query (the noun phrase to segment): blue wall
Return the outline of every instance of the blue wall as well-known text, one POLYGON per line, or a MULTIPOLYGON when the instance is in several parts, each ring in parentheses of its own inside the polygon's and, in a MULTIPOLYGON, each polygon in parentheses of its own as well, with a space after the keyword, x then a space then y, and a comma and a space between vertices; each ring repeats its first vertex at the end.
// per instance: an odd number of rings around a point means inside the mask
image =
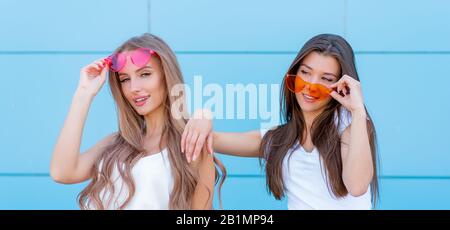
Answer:
MULTIPOLYGON (((129 37, 147 32, 159 35, 176 51, 187 83, 193 86, 193 75, 203 75, 203 83, 234 84, 262 83, 279 84, 282 76, 300 48, 309 38, 319 33, 334 33, 344 36, 354 47, 366 103, 377 127, 381 165, 381 198, 380 209, 450 209, 450 144, 448 140, 450 101, 447 93, 450 82, 448 67, 450 63, 450 2, 442 0, 418 1, 405 0, 391 1, 324 0, 306 1, 246 1, 230 0, 226 1, 134 0, 61 1, 53 0, 0 0, 0 80, 0 113, 2 125, 0 131, 0 209, 76 209, 76 195, 86 184, 62 185, 54 183, 49 176, 49 164, 53 147, 68 110, 74 90, 77 86, 80 68, 91 61, 108 54, 129 37)), ((224 209, 286 209, 286 201, 275 201, 267 192, 263 175, 256 160, 219 155, 230 173, 223 190, 224 209)), ((114 106, 108 88, 104 87, 95 100, 90 110, 83 137, 82 150, 86 149, 117 128, 114 106)), ((261 120, 216 120, 215 129, 225 131, 245 131, 259 128, 261 120)))

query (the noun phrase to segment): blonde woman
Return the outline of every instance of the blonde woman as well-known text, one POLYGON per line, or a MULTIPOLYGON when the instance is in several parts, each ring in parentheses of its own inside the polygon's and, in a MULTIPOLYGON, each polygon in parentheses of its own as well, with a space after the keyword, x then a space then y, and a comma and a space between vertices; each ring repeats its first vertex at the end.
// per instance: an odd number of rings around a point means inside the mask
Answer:
POLYGON ((174 85, 183 84, 183 78, 177 61, 173 52, 164 41, 157 37, 149 34, 129 39, 107 58, 95 61, 81 69, 79 85, 73 97, 71 107, 54 149, 51 165, 50 174, 55 181, 66 184, 78 183, 91 179, 90 183, 78 196, 80 209, 211 209, 215 182, 219 176, 215 164, 222 170, 221 186, 226 174, 222 164, 204 149, 196 161, 189 163, 181 153, 180 141, 186 121, 181 114, 174 114, 170 107, 174 101, 185 100, 179 96, 171 96, 170 91, 174 85), (104 84, 108 70, 110 88, 117 107, 118 117, 118 131, 104 138, 84 153, 80 154, 80 146, 83 128, 91 102, 104 84))

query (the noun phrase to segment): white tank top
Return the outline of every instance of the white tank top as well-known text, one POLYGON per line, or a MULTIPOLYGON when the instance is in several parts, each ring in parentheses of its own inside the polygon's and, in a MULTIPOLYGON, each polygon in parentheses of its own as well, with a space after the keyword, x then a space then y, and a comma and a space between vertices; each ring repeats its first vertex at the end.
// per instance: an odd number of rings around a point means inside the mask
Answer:
MULTIPOLYGON (((134 166, 131 171, 135 185, 135 194, 124 209, 153 210, 167 210, 169 205, 169 197, 173 187, 173 179, 167 149, 165 149, 158 153, 141 158, 134 166)), ((115 191, 113 195, 109 191, 101 190, 100 197, 105 208, 106 209, 118 209, 125 200, 129 190, 122 180, 117 168, 116 166, 113 170, 111 178, 114 184, 115 191)))
MULTIPOLYGON (((311 152, 306 152, 301 145, 298 143, 289 150, 284 159, 282 165, 282 176, 285 186, 286 198, 287 196, 288 209, 372 209, 370 187, 364 195, 358 197, 354 197, 349 194, 342 198, 336 198, 327 185, 325 169, 321 162, 319 153, 316 148, 311 152)), ((346 109, 341 109, 341 122, 337 122, 338 120, 336 115, 336 124, 339 124, 338 130, 342 134, 346 127, 350 125, 351 121, 351 115, 346 109)), ((268 130, 266 129, 261 129, 261 137, 263 137, 268 130)))

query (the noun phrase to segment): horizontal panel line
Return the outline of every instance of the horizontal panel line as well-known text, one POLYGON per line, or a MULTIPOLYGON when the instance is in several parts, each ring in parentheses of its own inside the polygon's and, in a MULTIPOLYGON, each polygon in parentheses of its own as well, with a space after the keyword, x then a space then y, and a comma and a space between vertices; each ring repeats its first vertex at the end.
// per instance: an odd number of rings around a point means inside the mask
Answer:
POLYGON ((48 173, 0 173, 0 177, 50 177, 50 174, 48 173))
MULTIPOLYGON (((237 54, 250 55, 288 55, 297 54, 299 51, 176 51, 176 54, 190 54, 194 55, 199 54, 197 55, 208 54, 215 54, 222 55, 220 54, 228 55, 226 54, 233 55, 237 54)), ((402 55, 406 54, 417 55, 450 55, 450 51, 355 51, 355 55, 402 55)))
MULTIPOLYGON (((400 176, 382 175, 384 176, 379 176, 380 179, 424 179, 443 180, 450 180, 450 176, 400 176)), ((229 174, 231 175, 227 175, 227 177, 236 178, 261 178, 265 177, 264 175, 252 174, 229 174)))
MULTIPOLYGON (((185 55, 293 55, 297 54, 297 51, 175 51, 176 54, 185 55)), ((0 51, 0 55, 107 55, 113 52, 111 51, 49 51, 31 50, 29 51, 0 51)), ((450 55, 450 51, 355 51, 355 54, 360 55, 424 55, 450 55)))
POLYGON ((37 50, 33 51, 29 50, 31 51, 0 51, 0 55, 99 55, 99 54, 103 55, 107 55, 111 53, 113 51, 41 51, 37 50))
MULTIPOLYGON (((391 175, 385 175, 378 177, 381 179, 419 179, 446 180, 450 180, 450 176, 407 176, 401 175, 397 176, 391 175)), ((0 173, 0 177, 50 177, 49 173, 0 173)), ((265 175, 257 174, 228 174, 227 177, 232 178, 263 178, 264 176, 265 175)))
POLYGON ((442 180, 450 180, 450 176, 397 176, 383 175, 385 176, 381 176, 378 178, 385 179, 425 179, 442 180))
POLYGON ((450 51, 355 51, 355 54, 364 55, 383 55, 387 54, 392 55, 406 55, 404 54, 411 55, 449 55, 450 53, 450 51))

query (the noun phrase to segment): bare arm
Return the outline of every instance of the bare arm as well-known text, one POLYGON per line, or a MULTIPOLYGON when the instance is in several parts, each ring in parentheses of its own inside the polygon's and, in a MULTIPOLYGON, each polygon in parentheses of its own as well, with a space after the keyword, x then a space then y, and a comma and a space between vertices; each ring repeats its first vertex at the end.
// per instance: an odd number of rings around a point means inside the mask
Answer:
POLYGON ((259 150, 262 138, 259 131, 251 131, 247 132, 238 133, 226 132, 213 132, 213 146, 214 150, 220 153, 237 156, 246 157, 261 157, 261 154, 259 150))
POLYGON ((103 84, 105 80, 107 68, 102 66, 101 61, 97 61, 85 67, 81 70, 79 87, 77 89, 73 97, 71 106, 65 122, 55 145, 51 161, 50 172, 51 177, 56 181, 60 183, 65 183, 69 184, 82 182, 90 178, 91 169, 101 153, 107 145, 111 142, 113 135, 108 136, 99 142, 85 153, 80 156, 80 149, 82 133, 85 122, 90 105, 93 99, 103 84))
POLYGON ((373 177, 373 167, 372 154, 369 141, 369 137, 367 131, 367 115, 365 109, 361 86, 359 81, 345 74, 337 83, 332 84, 331 88, 336 88, 338 92, 332 91, 330 95, 342 104, 347 109, 352 113, 352 121, 350 126, 345 129, 341 137, 341 154, 343 167, 342 176, 344 184, 351 195, 356 196, 360 196, 367 192, 368 187, 373 177))
POLYGON ((187 124, 184 130, 181 141, 181 151, 185 153, 189 163, 190 162, 196 159, 199 154, 200 156, 200 150, 206 145, 207 150, 210 154, 214 151, 225 154, 246 157, 260 157, 259 149, 262 139, 259 131, 254 131, 237 133, 227 132, 212 132, 212 116, 210 111, 206 110, 197 110, 187 124))
POLYGON ((372 156, 367 129, 367 121, 365 112, 359 113, 352 113, 352 121, 351 126, 347 127, 341 138, 341 151, 343 166, 343 181, 350 194, 354 196, 360 196, 367 192, 370 183, 373 177, 373 167, 372 156))

